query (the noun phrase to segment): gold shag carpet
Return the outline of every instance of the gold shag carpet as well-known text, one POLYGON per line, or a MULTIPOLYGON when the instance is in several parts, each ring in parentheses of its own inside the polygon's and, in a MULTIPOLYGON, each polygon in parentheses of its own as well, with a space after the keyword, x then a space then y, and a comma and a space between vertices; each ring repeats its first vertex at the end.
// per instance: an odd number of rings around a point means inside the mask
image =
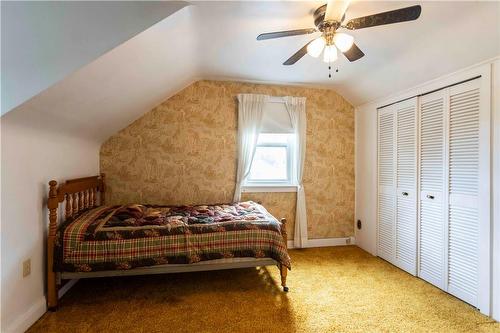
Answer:
POLYGON ((294 250, 290 251, 293 267, 288 276, 289 293, 284 293, 279 286, 279 272, 275 267, 148 276, 80 280, 61 300, 59 310, 54 313, 47 313, 27 332, 218 332, 278 332, 282 333, 303 332, 500 332, 500 325, 463 302, 373 256, 354 246, 294 250))

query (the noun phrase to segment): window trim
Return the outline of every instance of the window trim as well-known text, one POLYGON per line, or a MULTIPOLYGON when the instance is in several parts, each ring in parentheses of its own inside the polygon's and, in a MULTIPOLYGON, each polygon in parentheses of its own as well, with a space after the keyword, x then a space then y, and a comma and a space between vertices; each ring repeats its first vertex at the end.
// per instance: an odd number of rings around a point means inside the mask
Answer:
POLYGON ((286 185, 274 184, 270 184, 268 185, 246 185, 242 186, 242 192, 245 193, 252 193, 273 192, 297 192, 297 185, 286 185))

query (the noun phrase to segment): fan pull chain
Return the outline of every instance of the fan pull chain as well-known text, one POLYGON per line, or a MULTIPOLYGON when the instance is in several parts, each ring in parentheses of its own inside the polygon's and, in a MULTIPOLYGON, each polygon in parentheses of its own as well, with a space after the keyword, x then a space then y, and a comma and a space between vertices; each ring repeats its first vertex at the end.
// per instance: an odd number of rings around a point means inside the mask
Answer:
MULTIPOLYGON (((329 73, 328 77, 331 78, 331 64, 329 61, 329 65, 328 67, 329 73)), ((339 71, 338 67, 337 69, 336 67, 335 73, 338 73, 339 71)))

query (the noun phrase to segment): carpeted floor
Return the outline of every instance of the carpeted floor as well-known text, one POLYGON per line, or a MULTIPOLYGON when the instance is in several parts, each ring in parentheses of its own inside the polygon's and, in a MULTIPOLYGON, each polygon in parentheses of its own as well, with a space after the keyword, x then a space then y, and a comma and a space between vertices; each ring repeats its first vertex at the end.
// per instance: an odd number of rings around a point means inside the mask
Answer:
POLYGON ((278 286, 279 274, 277 268, 228 270, 224 271, 133 277, 81 280, 63 297, 58 312, 46 314, 27 332, 272 332, 500 332, 500 324, 493 321, 470 306, 423 281, 411 276, 380 259, 372 256, 356 247, 343 247, 291 250, 293 269, 289 274, 288 283, 291 292, 284 294, 278 286))

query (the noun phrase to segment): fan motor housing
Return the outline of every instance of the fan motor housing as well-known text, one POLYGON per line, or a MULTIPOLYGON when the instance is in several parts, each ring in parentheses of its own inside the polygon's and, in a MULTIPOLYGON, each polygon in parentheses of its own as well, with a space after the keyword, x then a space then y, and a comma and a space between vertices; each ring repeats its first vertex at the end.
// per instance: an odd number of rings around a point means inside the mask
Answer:
POLYGON ((313 15, 314 19, 314 23, 318 30, 322 32, 336 30, 339 28, 341 23, 337 21, 326 21, 324 20, 326 12, 326 8, 327 6, 326 4, 322 6, 318 8, 317 8, 313 15))

